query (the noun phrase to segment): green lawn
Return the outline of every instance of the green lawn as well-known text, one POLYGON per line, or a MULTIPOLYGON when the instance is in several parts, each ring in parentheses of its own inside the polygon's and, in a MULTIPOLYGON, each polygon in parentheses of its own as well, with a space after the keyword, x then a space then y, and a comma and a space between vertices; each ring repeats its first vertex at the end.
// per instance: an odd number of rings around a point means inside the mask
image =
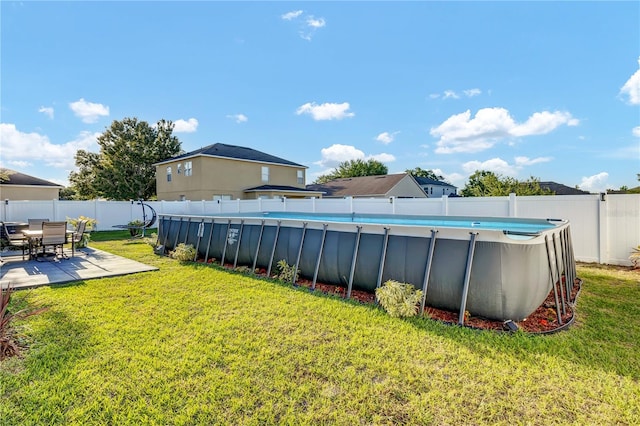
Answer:
POLYGON ((17 292, 12 303, 51 309, 20 324, 23 336, 32 346, 23 358, 0 362, 0 425, 79 424, 83 425, 342 424, 640 424, 640 273, 619 269, 580 265, 579 276, 585 281, 578 303, 576 324, 567 331, 547 336, 476 331, 418 318, 406 320, 392 318, 379 309, 195 263, 185 263, 153 255, 151 247, 138 240, 111 239, 124 233, 95 234, 92 246, 160 267, 159 271, 17 292))

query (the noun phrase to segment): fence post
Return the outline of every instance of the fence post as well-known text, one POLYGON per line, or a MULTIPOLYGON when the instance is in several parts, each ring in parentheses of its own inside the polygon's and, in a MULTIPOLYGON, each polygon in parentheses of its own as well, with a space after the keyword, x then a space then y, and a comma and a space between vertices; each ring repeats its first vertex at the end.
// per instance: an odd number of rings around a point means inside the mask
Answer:
POLYGON ((608 212, 606 199, 608 195, 604 192, 599 194, 598 205, 598 239, 597 243, 598 251, 598 263, 600 264, 607 263, 608 259, 608 212))
POLYGON ((509 196, 509 217, 518 217, 517 208, 517 197, 515 193, 510 193, 509 196))
POLYGON ((448 195, 442 195, 441 200, 442 204, 441 205, 441 214, 444 216, 448 216, 449 214, 449 199, 448 195))

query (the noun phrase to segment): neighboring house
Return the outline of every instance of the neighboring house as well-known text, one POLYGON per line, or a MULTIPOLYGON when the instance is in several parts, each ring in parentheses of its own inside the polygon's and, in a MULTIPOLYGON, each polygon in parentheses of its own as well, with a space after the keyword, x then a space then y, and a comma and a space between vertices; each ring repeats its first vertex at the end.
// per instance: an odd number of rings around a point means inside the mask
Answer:
POLYGON ((345 178, 336 179, 322 184, 317 184, 307 185, 307 189, 311 190, 324 192, 324 198, 342 198, 346 197, 363 198, 386 198, 390 197, 405 198, 425 198, 426 196, 424 192, 412 175, 405 173, 400 174, 380 175, 345 178))
POLYGON ((565 185, 550 181, 544 182, 539 182, 539 186, 543 189, 551 190, 556 195, 580 195, 589 194, 589 192, 567 186, 565 185))
POLYGON ((5 168, 1 169, 2 174, 7 174, 7 180, 0 181, 0 200, 59 200, 59 191, 65 187, 58 184, 5 168))
POLYGON ((446 182, 432 179, 424 177, 415 177, 415 179, 425 192, 429 198, 447 196, 453 196, 457 195, 457 187, 450 184, 446 182))
POLYGON ((217 143, 194 151, 156 163, 156 188, 158 200, 215 200, 271 198, 299 198, 322 197, 321 192, 306 190, 305 185, 305 175, 307 167, 278 157, 245 147, 217 143))

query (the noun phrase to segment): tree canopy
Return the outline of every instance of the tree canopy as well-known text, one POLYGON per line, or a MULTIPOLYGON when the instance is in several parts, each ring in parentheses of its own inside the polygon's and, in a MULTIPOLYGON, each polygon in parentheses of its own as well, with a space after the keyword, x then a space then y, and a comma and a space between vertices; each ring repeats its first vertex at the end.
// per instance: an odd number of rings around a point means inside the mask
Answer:
POLYGON ((540 182, 538 178, 532 177, 524 181, 519 181, 515 178, 505 177, 490 171, 483 170, 474 172, 469 178, 468 182, 461 191, 461 195, 467 197, 507 196, 511 193, 521 196, 532 195, 554 195, 553 191, 540 187, 540 182))
POLYGON ((408 169, 404 171, 409 174, 410 174, 415 177, 429 178, 430 179, 441 181, 445 181, 445 178, 441 175, 436 175, 434 171, 432 170, 426 170, 420 168, 420 167, 416 167, 413 169, 408 169))
POLYGON ((76 199, 91 199, 99 197, 116 200, 149 199, 156 195, 156 187, 155 168, 153 164, 174 156, 181 152, 181 145, 177 137, 172 136, 174 125, 171 121, 160 120, 154 127, 144 121, 140 121, 136 118, 125 118, 120 121, 114 121, 97 140, 100 150, 99 154, 81 150, 77 151, 75 158, 78 171, 70 174, 71 189, 76 199))
POLYGON ((335 170, 328 174, 319 176, 314 183, 321 184, 335 179, 342 178, 379 175, 386 175, 388 172, 388 168, 382 163, 374 159, 370 159, 366 161, 359 159, 351 160, 340 163, 335 170))

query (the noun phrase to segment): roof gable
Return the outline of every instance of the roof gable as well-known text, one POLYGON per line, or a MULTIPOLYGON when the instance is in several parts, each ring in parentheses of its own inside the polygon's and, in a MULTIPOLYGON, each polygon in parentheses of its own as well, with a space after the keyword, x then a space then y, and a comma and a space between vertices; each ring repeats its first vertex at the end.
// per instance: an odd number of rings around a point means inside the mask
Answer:
POLYGON ((306 166, 278 157, 250 148, 220 143, 216 143, 182 155, 165 160, 156 164, 160 164, 181 159, 185 159, 197 156, 207 156, 249 161, 255 162, 276 164, 306 168, 306 166))

